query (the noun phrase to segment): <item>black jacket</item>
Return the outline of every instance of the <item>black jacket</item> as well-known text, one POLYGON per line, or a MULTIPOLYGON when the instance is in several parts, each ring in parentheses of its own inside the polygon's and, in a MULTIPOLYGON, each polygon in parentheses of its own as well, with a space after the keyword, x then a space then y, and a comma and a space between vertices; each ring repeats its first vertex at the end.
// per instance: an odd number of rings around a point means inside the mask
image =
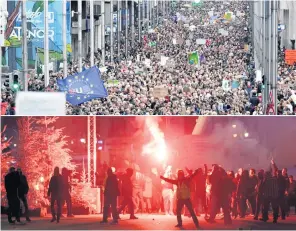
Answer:
POLYGON ((113 174, 109 176, 108 176, 106 180, 105 187, 104 195, 110 197, 115 197, 115 198, 120 195, 119 189, 117 176, 113 174))
POLYGON ((59 176, 52 176, 49 184, 48 195, 55 199, 61 199, 63 194, 63 179, 61 175, 57 175, 59 176))
POLYGON ((133 194, 133 184, 131 178, 131 177, 126 174, 125 174, 120 177, 120 178, 122 181, 122 196, 129 197, 131 197, 133 194))
POLYGON ((5 177, 5 187, 7 194, 8 197, 15 196, 19 195, 18 194, 18 189, 20 185, 20 178, 18 173, 16 172, 11 172, 13 173, 8 173, 5 177))
POLYGON ((22 195, 28 194, 29 188, 26 176, 24 175, 20 175, 20 185, 18 191, 18 195, 20 196, 24 196, 22 195))

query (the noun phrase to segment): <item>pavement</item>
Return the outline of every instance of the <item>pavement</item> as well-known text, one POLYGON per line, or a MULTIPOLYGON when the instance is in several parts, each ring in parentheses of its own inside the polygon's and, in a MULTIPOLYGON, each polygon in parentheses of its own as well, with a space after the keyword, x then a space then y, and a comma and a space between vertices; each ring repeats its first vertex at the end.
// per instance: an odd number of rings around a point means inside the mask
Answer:
MULTIPOLYGON (((129 220, 129 215, 121 215, 121 219, 117 225, 105 224, 99 224, 102 219, 102 215, 90 215, 76 216, 73 218, 62 218, 60 223, 50 223, 51 217, 39 218, 32 218, 32 222, 21 225, 12 225, 8 224, 6 216, 2 216, 1 223, 1 229, 4 230, 179 230, 181 229, 173 227, 177 224, 176 216, 157 215, 149 214, 145 214, 141 215, 136 215, 140 218, 137 220, 129 220)), ((230 226, 225 226, 221 218, 216 220, 216 224, 210 224, 205 221, 203 217, 199 217, 199 219, 201 230, 296 230, 296 215, 287 218, 285 221, 279 220, 278 224, 273 224, 271 219, 269 222, 265 223, 261 221, 254 221, 252 217, 248 217, 244 219, 237 219, 233 220, 233 224, 230 226)), ((182 230, 194 230, 195 227, 191 218, 183 217, 183 224, 184 228, 182 230)))

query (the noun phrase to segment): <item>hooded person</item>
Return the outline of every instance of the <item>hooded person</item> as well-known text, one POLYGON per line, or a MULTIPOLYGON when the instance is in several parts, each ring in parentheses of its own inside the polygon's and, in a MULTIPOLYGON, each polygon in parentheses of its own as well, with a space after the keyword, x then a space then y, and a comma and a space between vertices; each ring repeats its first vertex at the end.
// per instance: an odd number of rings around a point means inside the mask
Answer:
POLYGON ((231 178, 229 178, 226 172, 222 167, 215 165, 213 167, 212 173, 209 177, 209 182, 211 185, 211 192, 210 211, 210 215, 208 219, 205 220, 210 223, 214 223, 216 215, 219 210, 219 208, 223 208, 224 218, 224 224, 229 226, 232 222, 230 214, 230 210, 231 208, 229 199, 235 187, 235 185, 231 178))
POLYGON ((134 212, 133 193, 133 187, 132 178, 134 171, 132 168, 128 168, 124 174, 119 174, 117 175, 118 177, 122 182, 122 189, 121 193, 123 197, 123 200, 121 205, 117 212, 119 219, 119 215, 127 205, 128 207, 129 205, 130 219, 139 219, 135 216, 134 212))
POLYGON ((63 200, 62 204, 64 205, 65 201, 67 205, 67 217, 74 217, 72 213, 72 208, 71 191, 71 186, 69 182, 69 174, 67 169, 65 168, 62 169, 63 185, 63 200))
POLYGON ((267 171, 265 174, 265 178, 263 184, 263 193, 264 197, 263 208, 263 216, 261 220, 265 222, 269 219, 268 214, 270 206, 271 205, 273 212, 273 223, 277 223, 279 212, 279 208, 277 200, 278 200, 279 192, 279 188, 278 181, 277 177, 272 175, 271 171, 267 171))
POLYGON ((54 171, 54 175, 51 177, 50 181, 47 195, 50 197, 51 204, 51 208, 52 218, 51 222, 53 222, 57 221, 57 223, 59 223, 61 215, 62 206, 63 194, 63 180, 62 176, 59 171, 59 167, 55 167, 54 171), (55 207, 55 201, 57 204, 57 214, 55 211, 54 205, 55 207))
POLYGON ((177 175, 177 179, 175 180, 163 177, 164 176, 159 177, 163 180, 171 184, 173 184, 177 186, 177 219, 178 225, 177 223, 176 227, 182 227, 182 222, 181 213, 184 206, 184 205, 187 207, 197 229, 198 227, 199 229, 199 223, 195 213, 193 209, 191 200, 190 199, 190 184, 193 178, 197 175, 198 171, 197 170, 192 174, 186 177, 185 178, 185 174, 183 170, 178 170, 177 175))
POLYGON ((113 222, 113 224, 117 224, 118 223, 117 204, 117 198, 120 194, 120 193, 117 176, 114 174, 112 168, 108 168, 107 173, 107 178, 105 182, 104 191, 104 204, 103 215, 103 219, 100 223, 107 223, 108 221, 109 210, 111 206, 113 222))
POLYGON ((5 176, 5 187, 7 195, 8 205, 8 221, 10 224, 14 224, 16 222, 12 220, 12 217, 15 217, 17 223, 21 223, 20 218, 20 212, 19 214, 20 208, 20 201, 18 197, 18 189, 20 185, 20 179, 19 174, 17 174, 14 167, 12 167, 9 169, 9 173, 5 176))
POLYGON ((27 199, 27 195, 29 190, 29 187, 26 176, 23 173, 20 168, 17 169, 20 179, 20 185, 18 189, 18 196, 21 201, 22 201, 25 208, 25 211, 26 221, 30 222, 31 221, 29 217, 29 211, 27 199))

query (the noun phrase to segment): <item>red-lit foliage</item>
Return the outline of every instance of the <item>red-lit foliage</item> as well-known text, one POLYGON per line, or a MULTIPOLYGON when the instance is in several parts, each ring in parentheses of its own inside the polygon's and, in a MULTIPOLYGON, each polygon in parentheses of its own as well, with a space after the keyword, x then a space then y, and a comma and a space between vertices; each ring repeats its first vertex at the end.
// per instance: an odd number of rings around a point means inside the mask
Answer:
POLYGON ((11 155, 11 153, 8 149, 11 143, 11 139, 13 138, 7 139, 5 139, 5 135, 6 125, 1 132, 1 205, 7 205, 6 197, 6 193, 4 185, 4 178, 7 173, 11 163, 14 159, 11 155))
MULTIPOLYGON (((58 117, 23 117, 17 120, 19 135, 19 139, 18 154, 17 158, 18 164, 22 169, 24 173, 27 177, 30 189, 28 196, 31 209, 32 208, 38 208, 48 206, 49 202, 46 197, 49 181, 53 173, 53 169, 57 166, 61 169, 65 167, 70 170, 75 171, 75 166, 71 161, 71 151, 68 146, 67 136, 63 135, 63 128, 56 128, 55 123, 58 119, 58 117)), ((92 198, 87 197, 84 192, 91 186, 78 181, 76 187, 73 187, 72 195, 78 194, 81 199, 78 204, 88 208, 89 202, 92 198)))

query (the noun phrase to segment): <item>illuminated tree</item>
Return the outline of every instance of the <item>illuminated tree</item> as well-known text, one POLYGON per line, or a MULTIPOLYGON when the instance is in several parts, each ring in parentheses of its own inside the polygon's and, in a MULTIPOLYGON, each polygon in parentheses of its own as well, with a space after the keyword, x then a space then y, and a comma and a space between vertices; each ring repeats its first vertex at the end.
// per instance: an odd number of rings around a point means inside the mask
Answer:
POLYGON ((2 205, 6 205, 7 204, 6 197, 6 193, 4 185, 4 177, 7 173, 10 166, 10 163, 15 160, 14 159, 11 155, 11 152, 9 148, 11 141, 12 138, 8 139, 6 138, 4 134, 6 130, 6 125, 1 132, 1 203, 2 205))
POLYGON ((52 175, 54 167, 58 166, 60 169, 64 167, 70 170, 74 170, 75 166, 71 162, 70 149, 67 148, 67 137, 63 135, 63 128, 57 130, 54 125, 58 118, 56 117, 22 117, 17 121, 19 133, 19 137, 20 145, 19 143, 18 161, 19 165, 27 177, 30 189, 29 194, 30 205, 37 208, 47 206, 49 203, 45 197, 48 187, 50 178, 52 175))
POLYGON ((80 179, 74 179, 73 182, 74 184, 73 191, 72 195, 74 203, 78 205, 82 206, 85 208, 89 208, 93 210, 95 210, 96 206, 96 197, 95 193, 96 193, 95 189, 92 189, 91 184, 91 183, 87 181, 87 175, 85 169, 84 158, 83 161, 83 170, 80 179))
MULTIPOLYGON (((71 161, 71 150, 67 147, 68 145, 67 136, 63 135, 64 131, 64 128, 56 128, 55 125, 59 117, 22 117, 17 121, 19 133, 19 146, 18 159, 19 165, 23 170, 27 177, 30 189, 28 196, 30 202, 30 206, 36 208, 44 207, 50 204, 49 202, 45 197, 53 170, 57 166, 61 169, 65 167, 75 173, 75 166, 71 161)), ((85 207, 95 208, 96 204, 96 199, 95 190, 91 188, 91 184, 86 179, 85 169, 80 179, 73 179, 72 195, 74 204, 85 207)))

